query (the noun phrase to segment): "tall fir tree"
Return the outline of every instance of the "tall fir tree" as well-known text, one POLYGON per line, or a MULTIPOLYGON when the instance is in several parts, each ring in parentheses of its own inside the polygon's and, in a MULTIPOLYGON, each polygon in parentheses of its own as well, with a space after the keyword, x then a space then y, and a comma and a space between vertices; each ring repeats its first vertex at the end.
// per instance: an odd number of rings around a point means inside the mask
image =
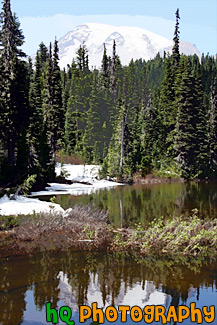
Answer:
POLYGON ((198 177, 203 179, 209 175, 209 162, 208 155, 209 157, 208 142, 208 113, 204 104, 203 85, 202 87, 201 69, 199 59, 197 56, 195 59, 195 66, 194 89, 194 97, 195 119, 194 117, 196 132, 196 139, 195 156, 197 173, 198 177))
POLYGON ((10 0, 4 0, 3 5, 3 9, 1 15, 1 32, 0 36, 1 46, 0 54, 1 66, 1 83, 2 89, 1 100, 2 122, 1 126, 2 134, 6 140, 6 147, 8 154, 8 162, 9 166, 14 166, 15 164, 16 135, 16 131, 14 127, 14 111, 12 107, 11 100, 12 95, 11 93, 11 89, 13 81, 13 77, 15 72, 14 62, 14 58, 16 55, 14 47, 16 43, 13 42, 15 37, 14 24, 15 26, 11 10, 10 0))
POLYGON ((125 171, 125 162, 127 154, 127 149, 129 137, 129 131, 127 121, 127 117, 128 111, 125 99, 123 99, 123 95, 121 91, 119 92, 116 112, 117 110, 116 120, 113 134, 109 144, 108 153, 106 160, 107 169, 110 176, 117 176, 122 177, 125 171))
POLYGON ((210 106, 211 104, 210 111, 210 127, 209 136, 210 156, 210 164, 211 176, 215 178, 217 177, 217 92, 216 77, 214 73, 213 72, 211 85, 210 106))
POLYGON ((177 104, 178 108, 176 130, 176 139, 175 146, 177 155, 176 159, 181 170, 181 176, 186 179, 194 178, 196 171, 196 164, 195 155, 197 135, 196 131, 195 120, 195 113, 193 83, 193 78, 191 74, 191 69, 189 59, 187 56, 182 56, 180 61, 180 65, 178 73, 178 83, 179 87, 176 92, 177 94, 177 104))
POLYGON ((53 62, 52 80, 53 92, 53 109, 55 116, 56 129, 55 132, 55 141, 57 145, 57 148, 62 146, 64 130, 65 118, 65 113, 63 108, 62 99, 62 87, 60 70, 59 63, 59 52, 58 43, 56 39, 54 43, 53 62))
POLYGON ((100 76, 101 80, 100 79, 102 87, 107 88, 109 88, 110 83, 109 68, 109 59, 107 55, 107 52, 105 44, 104 45, 104 49, 102 61, 101 68, 101 72, 100 76))
POLYGON ((176 22, 174 36, 173 41, 174 43, 172 51, 173 63, 176 70, 177 68, 180 60, 179 45, 179 20, 180 18, 179 13, 179 9, 177 9, 175 14, 176 16, 176 22))
POLYGON ((102 104, 103 100, 103 93, 98 84, 98 75, 95 73, 93 76, 93 81, 92 90, 90 96, 90 107, 87 113, 87 118, 85 131, 84 138, 84 154, 90 162, 92 158, 94 163, 99 163, 99 159, 102 158, 104 146, 103 128, 103 124, 101 118, 102 115, 101 110, 103 106, 102 104))
POLYGON ((12 15, 11 11, 10 0, 4 0, 3 5, 3 9, 1 15, 1 26, 0 41, 1 45, 0 54, 1 86, 2 91, 0 100, 1 112, 1 135, 3 139, 1 143, 7 156, 6 168, 11 170, 7 176, 12 177, 16 171, 15 166, 19 172, 19 176, 17 173, 17 178, 22 178, 25 171, 28 165, 28 151, 26 137, 26 131, 29 121, 29 107, 28 103, 29 77, 28 64, 22 59, 25 55, 20 48, 24 42, 24 37, 20 28, 20 24, 16 15, 12 15))
POLYGON ((173 61, 171 56, 165 59, 164 77, 161 85, 159 105, 159 112, 160 110, 162 129, 161 127, 162 148, 161 153, 162 151, 162 158, 171 157, 173 153, 174 139, 174 132, 176 123, 177 107, 175 104, 176 95, 175 92, 175 77, 173 69, 173 61))
POLYGON ((116 50, 116 44, 114 39, 113 43, 113 47, 112 60, 111 65, 110 82, 110 89, 114 97, 116 98, 117 91, 116 86, 116 81, 117 83, 116 76, 116 68, 117 70, 116 63, 117 59, 116 50))
POLYGON ((155 166, 155 162, 159 159, 159 136, 160 136, 158 111, 153 105, 152 97, 152 93, 150 91, 149 93, 147 106, 142 103, 142 108, 140 114, 139 123, 141 126, 141 133, 140 137, 141 145, 141 150, 142 154, 141 161, 142 173, 145 174, 151 171, 154 166, 155 166))
POLYGON ((62 139, 63 141, 64 119, 64 113, 62 105, 62 97, 61 80, 60 69, 58 65, 58 44, 55 40, 54 47, 54 53, 52 57, 52 48, 50 43, 49 55, 47 63, 46 76, 46 86, 44 94, 44 102, 43 104, 45 120, 46 128, 47 135, 52 154, 52 160, 54 164, 56 157, 56 153, 57 149, 61 147, 62 139))
POLYGON ((86 46, 84 42, 83 41, 82 47, 80 44, 80 46, 76 53, 77 55, 76 59, 79 70, 84 72, 88 72, 89 70, 89 60, 88 51, 86 46))
POLYGON ((74 98, 72 97, 71 96, 68 100, 68 105, 66 113, 65 126, 65 132, 64 136, 65 148, 66 153, 70 155, 74 153, 75 152, 75 148, 78 141, 77 119, 77 113, 74 109, 74 104, 73 106, 74 98))

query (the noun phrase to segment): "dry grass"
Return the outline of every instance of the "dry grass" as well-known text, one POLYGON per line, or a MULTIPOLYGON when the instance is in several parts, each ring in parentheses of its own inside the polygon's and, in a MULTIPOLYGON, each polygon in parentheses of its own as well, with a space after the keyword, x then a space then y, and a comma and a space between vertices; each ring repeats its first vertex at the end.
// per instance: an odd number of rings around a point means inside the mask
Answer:
POLYGON ((66 216, 57 213, 49 214, 38 214, 21 220, 20 225, 13 230, 12 234, 13 242, 9 248, 14 254, 32 253, 36 251, 65 250, 85 250, 89 251, 98 250, 136 252, 144 256, 157 255, 182 256, 192 256, 205 257, 217 255, 217 219, 204 221, 198 218, 195 212, 188 218, 176 217, 165 221, 161 218, 155 220, 145 229, 141 229, 141 225, 135 229, 115 229, 109 225, 108 218, 108 214, 101 210, 97 210, 90 206, 74 206, 66 216))
POLYGON ((103 211, 93 209, 91 206, 81 207, 83 206, 75 206, 70 212, 68 216, 64 217, 60 213, 52 214, 45 213, 43 214, 37 214, 22 221, 19 227, 15 228, 14 236, 15 242, 15 246, 18 251, 32 252, 34 250, 66 250, 70 248, 75 249, 81 249, 94 250, 98 249, 102 250, 106 248, 111 240, 111 231, 108 225, 108 214, 103 211))
POLYGON ((84 160, 80 157, 74 154, 72 155, 67 155, 63 154, 60 152, 57 153, 56 162, 60 163, 69 164, 78 165, 82 165, 84 164, 84 160))

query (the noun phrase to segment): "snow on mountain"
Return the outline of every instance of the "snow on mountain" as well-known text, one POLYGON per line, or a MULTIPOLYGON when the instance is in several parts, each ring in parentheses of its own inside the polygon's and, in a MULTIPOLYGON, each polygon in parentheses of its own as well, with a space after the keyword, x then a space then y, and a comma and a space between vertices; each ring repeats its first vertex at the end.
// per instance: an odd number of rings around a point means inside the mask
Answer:
MULTIPOLYGON (((94 67, 98 68, 101 64, 103 54, 104 42, 106 46, 108 55, 112 55, 113 39, 116 43, 116 50, 120 58, 123 65, 127 65, 131 59, 139 59, 141 58, 147 60, 155 57, 158 52, 163 53, 164 51, 171 52, 173 41, 161 36, 141 28, 124 26, 118 27, 109 25, 94 23, 89 23, 77 26, 74 30, 69 32, 59 40, 59 46, 60 66, 61 68, 65 67, 72 62, 72 59, 76 57, 76 52, 81 44, 85 43, 88 50, 90 67, 94 67)), ((188 55, 196 53, 199 57, 201 55, 196 46, 188 42, 180 41, 180 52, 188 55)))

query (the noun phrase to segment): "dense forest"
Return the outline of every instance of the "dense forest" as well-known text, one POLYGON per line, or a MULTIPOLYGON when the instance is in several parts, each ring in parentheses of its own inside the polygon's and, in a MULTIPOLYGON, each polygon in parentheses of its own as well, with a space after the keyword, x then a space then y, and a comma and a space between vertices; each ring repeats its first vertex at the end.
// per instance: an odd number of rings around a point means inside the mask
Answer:
POLYGON ((11 184, 34 183, 39 187, 55 178, 55 166, 57 153, 80 156, 85 163, 102 164, 102 176, 119 177, 130 181, 135 173, 139 173, 143 176, 154 171, 161 171, 187 179, 198 179, 217 178, 217 57, 203 54, 200 60, 197 55, 187 56, 179 53, 179 10, 177 9, 172 54, 166 53, 161 57, 159 53, 153 60, 146 61, 142 59, 130 62, 128 66, 122 66, 114 40, 112 57, 108 56, 105 44, 100 69, 90 70, 86 44, 81 45, 71 63, 61 72, 58 63, 58 43, 56 39, 48 48, 41 42, 34 62, 24 54, 21 48, 24 42, 24 38, 17 15, 11 13, 10 0, 4 0, 1 16, 0 41, 0 86, 1 90, 0 105, 0 184, 5 185, 11 184))

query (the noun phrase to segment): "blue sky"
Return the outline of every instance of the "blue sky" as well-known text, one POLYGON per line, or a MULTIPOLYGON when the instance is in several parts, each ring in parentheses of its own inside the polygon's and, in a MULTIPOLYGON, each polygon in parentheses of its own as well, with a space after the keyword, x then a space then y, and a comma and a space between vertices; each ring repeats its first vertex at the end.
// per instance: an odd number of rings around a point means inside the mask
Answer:
POLYGON ((28 55, 35 53, 40 42, 43 41, 46 45, 56 37, 59 38, 78 25, 90 22, 96 22, 109 24, 119 26, 124 25, 141 27, 171 39, 173 38, 174 27, 175 23, 175 12, 178 7, 180 11, 180 38, 195 44, 201 53, 209 53, 213 55, 217 53, 217 0, 123 0, 41 0, 11 0, 12 11, 18 15, 26 40, 26 42, 23 48, 28 55))

